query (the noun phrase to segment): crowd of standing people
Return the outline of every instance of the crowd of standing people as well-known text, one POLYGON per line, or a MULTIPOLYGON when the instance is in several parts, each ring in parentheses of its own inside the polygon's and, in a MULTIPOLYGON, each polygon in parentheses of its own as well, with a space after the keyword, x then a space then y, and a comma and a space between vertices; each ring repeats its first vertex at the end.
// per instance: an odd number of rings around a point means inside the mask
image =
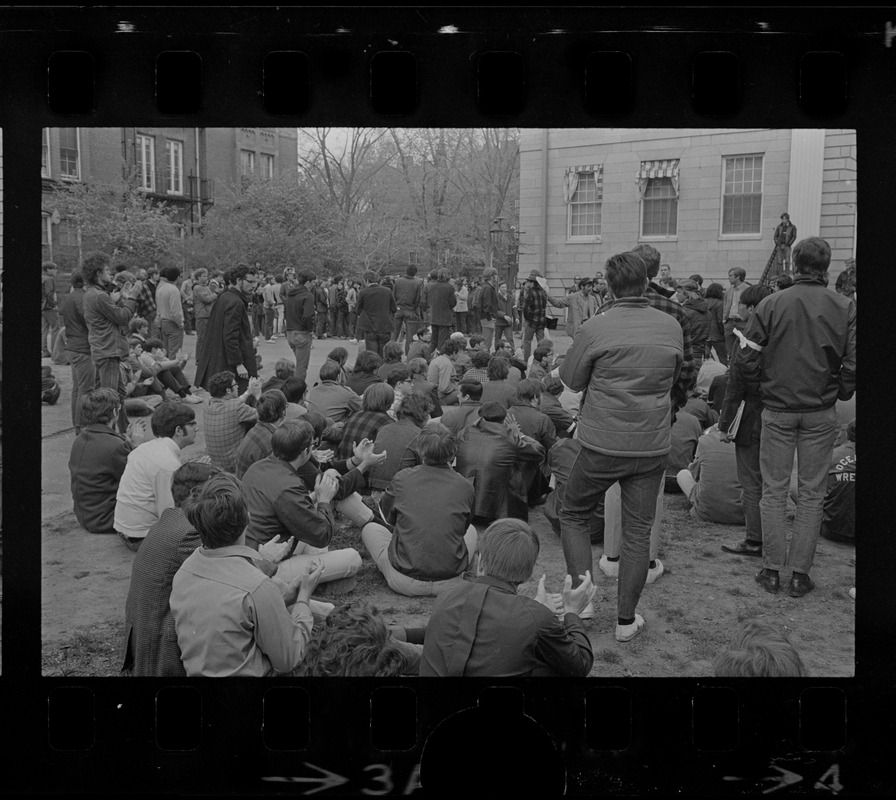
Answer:
MULTIPOLYGON (((731 269, 727 290, 696 275, 670 286, 671 272, 649 244, 612 256, 595 277, 578 277, 565 296, 553 296, 537 269, 512 288, 490 267, 475 281, 437 269, 423 282, 414 266, 394 280, 369 271, 360 281, 291 267, 270 275, 257 264, 237 264, 218 276, 200 268, 182 280, 177 266, 132 271, 99 252, 87 254, 61 306, 65 355, 73 371, 72 421, 76 434, 69 463, 75 512, 86 531, 117 534, 135 556, 128 603, 125 669, 139 675, 587 675, 594 661, 584 623, 595 617, 592 546, 601 543, 600 571, 618 580, 615 639, 627 643, 646 627, 638 606, 643 588, 664 574, 657 554, 664 492, 683 490, 698 517, 726 515, 745 528, 745 539, 722 550, 764 559, 756 580, 765 591, 778 592, 782 570, 790 575, 788 594, 800 598, 815 587, 809 575, 819 534, 850 537, 850 495, 855 479, 855 422, 838 411, 855 395, 855 274, 834 292, 826 287, 831 248, 815 236, 792 247, 794 275, 776 290, 747 284, 743 269, 731 269), (341 601, 356 585, 363 547, 393 592, 438 598, 425 629, 390 628, 364 600, 341 601), (559 593, 548 592, 542 577, 535 599, 518 594, 531 577, 542 541, 529 524, 529 510, 541 504, 559 539, 568 573, 559 593), (335 345, 316 376, 308 375, 312 341, 329 338, 359 345, 353 366, 347 348, 335 345), (258 345, 282 337, 291 349, 263 383, 258 345), (548 308, 566 309, 571 346, 565 355, 555 355, 548 308), (361 530, 355 547, 330 548, 339 514, 361 530), (184 334, 196 331, 196 378, 187 380, 184 334), (182 464, 181 451, 194 443, 201 423, 206 455, 182 464), (787 542, 785 516, 792 475, 797 510, 792 538, 787 542)), ((42 348, 58 330, 53 264, 45 263, 42 348)), ((747 661, 724 668, 748 674, 747 661)))

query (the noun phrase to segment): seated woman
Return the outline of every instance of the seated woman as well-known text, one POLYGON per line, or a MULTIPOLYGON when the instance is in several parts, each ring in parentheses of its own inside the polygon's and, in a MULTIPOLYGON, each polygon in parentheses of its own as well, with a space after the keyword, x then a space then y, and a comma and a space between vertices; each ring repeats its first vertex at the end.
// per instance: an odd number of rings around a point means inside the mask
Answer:
POLYGON ((403 395, 396 411, 397 422, 392 423, 380 429, 375 440, 374 453, 385 453, 387 459, 371 470, 368 479, 368 484, 371 489, 384 490, 388 487, 395 475, 401 470, 421 463, 417 447, 420 432, 430 419, 432 404, 431 398, 417 391, 413 391, 403 395))
POLYGON ((315 624, 304 658, 291 675, 303 677, 386 677, 418 674, 424 629, 390 630, 376 608, 362 601, 353 601, 336 607, 321 624, 315 624), (416 644, 410 641, 420 639, 416 644))
POLYGON ((133 446, 129 440, 115 430, 120 402, 117 392, 106 387, 87 392, 80 400, 81 429, 72 446, 69 463, 74 511, 79 524, 90 533, 114 533, 114 514, 119 483, 133 446))
POLYGON ((367 387, 363 393, 361 410, 347 418, 342 429, 342 437, 335 451, 337 458, 346 459, 350 458, 357 443, 365 439, 375 441, 378 431, 393 422, 387 413, 394 399, 394 390, 386 383, 381 382, 367 387))
POLYGON ((461 581, 476 552, 477 532, 472 523, 475 494, 473 484, 453 470, 450 465, 457 453, 457 440, 443 425, 431 423, 419 433, 418 448, 424 463, 397 473, 383 496, 382 507, 386 521, 393 526, 394 532, 376 521, 369 522, 362 528, 362 541, 392 590, 407 596, 434 596, 461 581))
POLYGON ((336 347, 327 355, 327 359, 336 363, 339 365, 341 373, 341 381, 343 384, 347 384, 349 375, 346 365, 348 357, 348 352, 346 348, 342 347, 336 347))

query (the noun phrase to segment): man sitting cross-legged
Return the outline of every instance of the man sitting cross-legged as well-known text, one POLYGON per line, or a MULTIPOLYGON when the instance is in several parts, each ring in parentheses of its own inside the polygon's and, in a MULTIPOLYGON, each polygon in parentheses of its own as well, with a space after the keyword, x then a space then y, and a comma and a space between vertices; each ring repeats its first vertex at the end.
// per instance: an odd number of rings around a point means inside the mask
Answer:
POLYGON ((744 509, 741 499, 741 487, 739 482, 735 446, 730 440, 722 439, 717 425, 713 425, 699 439, 693 461, 688 468, 680 470, 676 481, 691 504, 691 515, 701 520, 723 524, 744 525, 744 509))
POLYGON ((392 590, 408 596, 437 595, 460 580, 471 561, 476 547, 477 533, 472 521, 475 491, 470 481, 453 471, 450 465, 457 452, 457 441, 447 428, 437 423, 428 425, 420 432, 416 446, 423 458, 423 464, 397 472, 382 499, 383 515, 394 527, 394 533, 376 522, 369 522, 362 530, 362 540, 392 590))
POLYGON ((199 534, 202 545, 185 560, 173 578, 170 605, 184 668, 188 676, 215 677, 264 677, 293 670, 303 657, 312 633, 313 619, 309 601, 325 568, 322 560, 310 560, 288 580, 275 582, 255 566, 256 551, 246 546, 246 529, 249 517, 239 480, 227 473, 212 476, 186 507, 186 517, 199 534))
POLYGON ((235 476, 241 479, 250 466, 268 456, 272 452, 271 441, 274 431, 286 421, 287 399, 280 389, 273 389, 262 394, 255 407, 259 420, 242 439, 237 448, 235 458, 235 476))
POLYGON ((477 577, 473 582, 460 581, 439 595, 426 630, 420 672, 423 677, 525 677, 562 676, 585 677, 594 663, 591 645, 577 614, 590 603, 596 592, 589 574, 581 576, 582 582, 576 590, 571 589, 571 576, 566 576, 559 606, 556 596, 545 593, 543 575, 535 599, 518 595, 518 585, 530 579, 539 553, 539 539, 526 523, 515 519, 500 519, 488 527, 480 537, 477 577))
POLYGON ((151 427, 154 438, 139 445, 130 454, 119 484, 114 515, 114 527, 129 548, 136 551, 152 526, 159 521, 164 510, 174 506, 171 490, 171 476, 181 466, 179 451, 194 442, 197 426, 193 409, 184 403, 165 402, 155 410, 151 418, 151 427))
POLYGON ((211 377, 208 384, 210 396, 205 411, 203 426, 205 437, 206 449, 212 463, 218 468, 233 473, 236 468, 236 452, 249 427, 257 421, 258 415, 250 400, 256 401, 261 393, 261 381, 257 378, 248 379, 248 387, 243 394, 239 394, 237 379, 234 373, 227 371, 222 371, 211 377))
POLYGON ((302 574, 312 560, 320 561, 325 566, 321 581, 327 582, 355 576, 361 565, 361 558, 357 551, 349 548, 329 552, 328 545, 335 530, 332 502, 339 488, 336 472, 329 470, 320 477, 311 493, 297 470, 306 464, 312 456, 314 429, 305 420, 284 424, 275 431, 271 440, 273 454, 249 467, 243 477, 243 487, 250 516, 246 539, 248 546, 256 550, 278 535, 284 542, 294 536, 296 544, 294 553, 281 562, 277 575, 287 582, 302 574))
POLYGON ((417 391, 410 391, 401 398, 396 414, 397 421, 380 429, 375 440, 375 452, 384 454, 385 458, 383 462, 372 469, 368 478, 368 484, 372 489, 383 490, 387 488, 395 475, 403 469, 422 463, 418 448, 420 432, 429 421, 432 408, 431 398, 417 391))

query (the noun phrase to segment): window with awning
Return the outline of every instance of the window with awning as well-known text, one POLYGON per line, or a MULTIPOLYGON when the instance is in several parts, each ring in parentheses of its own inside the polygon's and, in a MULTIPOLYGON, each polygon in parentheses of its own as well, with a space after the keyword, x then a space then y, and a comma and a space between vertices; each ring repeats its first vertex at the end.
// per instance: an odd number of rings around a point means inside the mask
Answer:
POLYGON ((669 159, 667 160, 642 161, 637 177, 641 206, 641 237, 672 237, 677 235, 677 217, 679 193, 679 159, 669 159))
POLYGON ((593 238, 601 235, 601 221, 603 182, 603 165, 583 165, 570 167, 566 171, 564 177, 564 198, 568 208, 568 238, 583 237, 593 238))

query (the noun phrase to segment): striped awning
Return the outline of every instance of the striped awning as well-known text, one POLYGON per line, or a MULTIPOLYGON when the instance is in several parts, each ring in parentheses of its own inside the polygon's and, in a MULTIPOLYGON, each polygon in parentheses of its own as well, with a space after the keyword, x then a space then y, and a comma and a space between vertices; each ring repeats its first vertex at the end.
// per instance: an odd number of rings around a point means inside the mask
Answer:
POLYGON ((646 161, 641 161, 640 168, 637 179, 664 178, 670 178, 674 179, 678 177, 679 169, 679 159, 668 159, 670 160, 646 161))
POLYGON ((578 176, 582 173, 593 173, 596 186, 598 187, 598 197, 602 197, 602 179, 603 165, 579 165, 567 167, 564 177, 564 198, 567 205, 571 202, 576 190, 578 183, 578 176))
POLYGON ((677 199, 679 195, 679 159, 666 159, 668 160, 641 161, 639 171, 636 177, 640 198, 643 200, 649 179, 670 178, 677 199))

